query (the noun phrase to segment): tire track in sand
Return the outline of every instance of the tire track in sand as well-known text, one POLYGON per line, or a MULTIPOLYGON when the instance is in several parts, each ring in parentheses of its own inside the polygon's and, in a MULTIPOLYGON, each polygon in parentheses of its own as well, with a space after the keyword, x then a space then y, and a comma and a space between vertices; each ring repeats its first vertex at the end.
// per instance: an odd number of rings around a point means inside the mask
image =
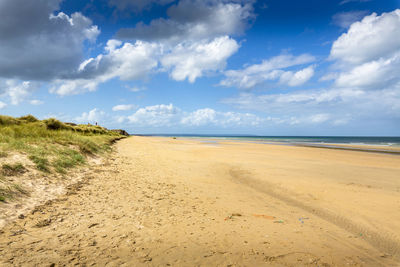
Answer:
POLYGON ((373 246, 385 253, 389 253, 392 256, 400 260, 400 241, 388 233, 382 233, 365 225, 358 224, 351 220, 351 219, 329 211, 300 201, 293 198, 279 190, 274 184, 254 178, 249 171, 232 167, 229 172, 233 181, 250 187, 260 192, 265 193, 290 205, 304 210, 342 228, 356 235, 363 233, 363 238, 373 246))

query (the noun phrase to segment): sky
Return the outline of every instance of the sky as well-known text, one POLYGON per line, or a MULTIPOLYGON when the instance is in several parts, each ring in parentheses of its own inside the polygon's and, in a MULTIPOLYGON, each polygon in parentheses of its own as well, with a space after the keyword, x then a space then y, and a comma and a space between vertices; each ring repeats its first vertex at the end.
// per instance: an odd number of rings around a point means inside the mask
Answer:
POLYGON ((230 134, 251 135, 400 136, 400 0, 292 0, 78 0, 0 0, 0 114, 14 116, 31 114, 41 119, 52 117, 68 122, 100 124, 108 128, 122 128, 133 134, 230 134))

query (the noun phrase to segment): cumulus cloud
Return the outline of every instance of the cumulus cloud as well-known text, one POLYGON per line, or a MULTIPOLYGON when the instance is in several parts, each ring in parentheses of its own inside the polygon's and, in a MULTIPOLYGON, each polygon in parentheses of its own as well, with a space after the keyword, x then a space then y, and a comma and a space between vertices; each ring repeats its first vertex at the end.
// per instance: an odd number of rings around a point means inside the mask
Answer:
POLYGON ((183 125, 194 126, 215 125, 213 126, 228 127, 253 126, 257 126, 261 124, 265 120, 253 114, 249 113, 227 112, 219 112, 209 108, 200 109, 182 116, 181 122, 183 125))
POLYGON ((205 109, 200 109, 193 112, 182 118, 181 121, 182 124, 193 125, 197 126, 204 125, 216 122, 216 118, 217 114, 215 110, 208 108, 203 108, 205 109))
POLYGON ((181 111, 180 109, 175 107, 171 104, 168 105, 162 104, 160 105, 149 106, 142 108, 138 109, 135 113, 128 117, 129 122, 140 125, 153 126, 159 127, 164 126, 170 126, 178 120, 180 115, 181 111))
POLYGON ((115 111, 126 111, 130 110, 135 106, 131 105, 117 105, 113 107, 112 110, 115 111))
POLYGON ((334 85, 342 88, 349 87, 359 88, 365 90, 382 90, 396 87, 400 82, 400 38, 396 38, 400 35, 400 8, 392 12, 384 13, 379 16, 375 13, 365 17, 359 22, 353 23, 347 32, 341 35, 333 44, 331 49, 330 58, 336 61, 337 67, 339 71, 334 85))
POLYGON ((362 10, 358 10, 360 11, 353 11, 343 12, 335 13, 337 14, 333 15, 332 20, 333 24, 334 24, 342 28, 347 28, 352 24, 357 21, 358 21, 364 17, 366 14, 367 16, 368 11, 362 10))
POLYGON ((225 129, 229 128, 236 129, 249 127, 254 128, 279 124, 293 125, 297 125, 301 124, 305 125, 329 123, 335 126, 338 119, 330 114, 326 113, 296 114, 295 116, 289 115, 261 117, 252 113, 244 112, 231 112, 233 111, 224 112, 218 111, 211 108, 204 108, 195 110, 191 112, 185 111, 171 104, 167 105, 157 105, 140 108, 133 114, 127 118, 123 117, 119 118, 121 122, 126 121, 135 127, 170 128, 197 128, 206 126, 209 127, 225 129))
POLYGON ((190 41, 196 41, 206 39, 212 39, 220 36, 240 34, 244 32, 250 20, 254 18, 252 2, 248 1, 200 0, 181 0, 178 4, 170 7, 167 12, 169 18, 166 19, 162 18, 153 20, 147 25, 139 23, 133 28, 127 28, 119 30, 117 34, 117 38, 121 39, 155 41, 175 44, 190 41))
POLYGON ((38 88, 39 84, 35 82, 27 81, 21 81, 12 79, 9 79, 5 80, 0 80, 0 95, 7 98, 12 105, 17 105, 22 102, 31 95, 33 91, 34 91, 38 88))
POLYGON ((171 76, 174 80, 181 81, 187 79, 192 83, 199 77, 203 76, 203 72, 220 70, 225 68, 227 58, 228 58, 238 50, 239 46, 236 41, 226 36, 222 37, 216 38, 210 42, 201 42, 188 45, 182 44, 177 46, 168 54, 164 56, 161 60, 163 66, 168 69, 172 69, 171 76))
POLYGON ((49 80, 59 77, 67 76, 76 69, 82 59, 82 53, 83 45, 86 40, 91 41, 95 40, 100 31, 96 26, 92 25, 92 21, 80 13, 75 13, 69 16, 62 12, 55 13, 59 8, 60 0, 46 0, 36 1, 14 0, 1 0, 0 5, 0 77, 24 80, 49 80))
POLYGON ((163 71, 171 71, 171 76, 174 80, 181 81, 187 79, 192 82, 209 72, 221 70, 225 67, 227 58, 237 51, 239 46, 235 40, 226 36, 213 39, 209 42, 187 43, 182 43, 170 49, 165 48, 162 44, 137 41, 133 44, 128 42, 126 43, 116 40, 108 40, 104 53, 89 59, 81 63, 78 70, 74 75, 72 79, 58 79, 54 81, 50 92, 62 95, 68 95, 94 91, 97 89, 98 85, 114 78, 118 78, 125 81, 144 79, 152 72, 160 71, 160 65, 163 71))
POLYGON ((86 92, 92 92, 96 90, 99 83, 104 82, 100 79, 75 79, 67 80, 57 79, 52 82, 52 86, 49 91, 56 94, 63 96, 67 95, 71 95, 78 94, 86 92))
POLYGON ((162 104, 160 105, 149 106, 138 109, 135 113, 127 117, 129 123, 135 126, 142 127, 189 127, 189 128, 205 126, 211 126, 219 128, 231 128, 249 126, 258 126, 266 120, 262 118, 250 113, 226 112, 222 112, 209 108, 200 109, 190 112, 185 111, 171 104, 167 105, 162 104))
POLYGON ((291 86, 297 86, 305 83, 314 75, 314 67, 310 66, 296 72, 289 71, 285 71, 286 68, 302 65, 315 61, 314 57, 308 54, 303 54, 298 56, 294 56, 289 54, 283 54, 263 61, 259 64, 250 65, 240 70, 229 70, 224 72, 225 78, 218 85, 230 87, 235 86, 241 89, 249 89, 261 84, 269 80, 275 80, 280 79, 281 83, 291 86))
POLYGON ((96 108, 95 108, 87 112, 83 112, 81 115, 81 116, 75 118, 75 121, 79 123, 89 123, 94 124, 97 122, 99 122, 104 121, 104 117, 106 116, 105 112, 102 111, 96 108))
POLYGON ((280 82, 284 84, 286 84, 290 86, 298 86, 303 84, 309 80, 314 74, 314 69, 313 65, 308 67, 300 70, 296 72, 288 71, 284 72, 280 77, 280 82))
POLYGON ((5 103, 0 101, 0 109, 2 109, 6 107, 7 105, 5 103))
POLYGON ((384 13, 379 16, 375 13, 365 17, 361 21, 353 23, 347 32, 343 34, 333 43, 330 54, 330 58, 334 60, 338 60, 348 64, 362 64, 370 61, 377 60, 383 57, 390 57, 395 52, 399 51, 400 47, 400 38, 395 38, 400 35, 400 8, 394 11, 389 13, 384 13))
POLYGON ((359 65, 354 66, 351 70, 342 72, 336 80, 336 85, 340 87, 355 87, 367 89, 378 89, 378 90, 389 87, 400 82, 400 49, 399 52, 395 54, 391 57, 386 59, 382 58, 359 65))
POLYGON ((64 95, 77 94, 88 91, 95 91, 98 85, 116 77, 122 80, 132 80, 143 79, 154 69, 158 66, 157 56, 159 55, 161 47, 157 44, 138 41, 134 44, 130 43, 125 43, 115 40, 109 40, 105 49, 105 53, 99 55, 95 58, 91 58, 81 63, 78 70, 75 75, 74 79, 59 79, 54 81, 53 86, 50 91, 60 95, 64 95))

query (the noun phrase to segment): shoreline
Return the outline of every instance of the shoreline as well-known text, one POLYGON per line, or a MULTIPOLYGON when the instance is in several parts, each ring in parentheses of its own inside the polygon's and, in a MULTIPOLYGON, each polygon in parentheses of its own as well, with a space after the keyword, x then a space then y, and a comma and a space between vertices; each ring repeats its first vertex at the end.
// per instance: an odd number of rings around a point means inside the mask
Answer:
MULTIPOLYGON (((226 137, 194 137, 176 136, 176 138, 187 140, 196 140, 201 142, 205 142, 222 143, 235 143, 233 142, 242 143, 249 143, 258 144, 275 145, 292 146, 305 147, 320 148, 333 149, 354 151, 374 153, 384 153, 391 154, 400 155, 400 146, 381 145, 373 144, 366 144, 336 143, 323 143, 301 142, 287 142, 273 141, 253 140, 237 139, 226 137)), ((142 136, 144 137, 167 138, 172 138, 172 136, 142 136)))
POLYGON ((391 154, 400 155, 400 147, 398 148, 396 147, 392 149, 387 149, 392 147, 389 146, 389 147, 382 145, 385 149, 383 149, 377 146, 372 144, 371 145, 367 144, 359 145, 348 144, 350 145, 342 144, 307 144, 295 143, 292 145, 297 146, 298 146, 320 148, 346 150, 363 152, 374 153, 384 153, 391 154))

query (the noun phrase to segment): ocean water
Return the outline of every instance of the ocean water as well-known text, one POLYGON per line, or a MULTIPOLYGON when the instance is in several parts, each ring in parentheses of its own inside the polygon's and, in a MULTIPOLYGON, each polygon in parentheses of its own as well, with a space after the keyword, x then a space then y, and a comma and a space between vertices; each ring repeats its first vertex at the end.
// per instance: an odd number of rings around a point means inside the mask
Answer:
POLYGON ((299 144, 340 144, 363 145, 383 146, 387 146, 400 147, 400 137, 383 137, 347 136, 234 136, 212 135, 179 135, 168 134, 164 135, 148 135, 151 136, 160 136, 179 137, 199 139, 229 140, 247 141, 261 143, 273 143, 280 142, 278 143, 299 144))

